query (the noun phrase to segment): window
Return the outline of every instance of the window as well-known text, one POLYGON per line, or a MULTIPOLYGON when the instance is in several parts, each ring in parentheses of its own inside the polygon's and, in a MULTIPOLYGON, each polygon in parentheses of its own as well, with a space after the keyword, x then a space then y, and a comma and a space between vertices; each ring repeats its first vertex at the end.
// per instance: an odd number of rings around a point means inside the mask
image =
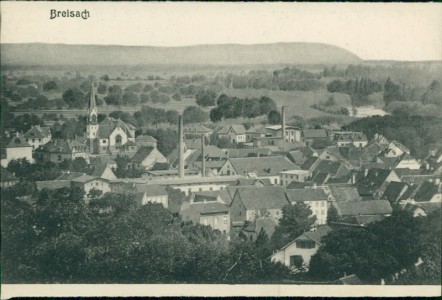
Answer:
POLYGON ((121 144, 122 142, 122 136, 119 134, 117 134, 115 138, 115 143, 117 144, 121 144))
POLYGON ((213 191, 213 187, 209 187, 211 188, 208 190, 213 191))
POLYGON ((321 207, 324 207, 325 203, 324 205, 324 201, 321 201, 321 207))
POLYGON ((302 267, 303 260, 302 256, 298 255, 292 255, 294 256, 290 256, 290 266, 294 266, 298 268, 302 267))
POLYGON ((311 249, 315 248, 315 242, 308 240, 298 240, 300 241, 296 241, 296 244, 297 248, 304 249, 311 249))
POLYGON ((278 182, 278 180, 276 179, 274 179, 274 183, 277 184, 278 182))
POLYGON ((38 139, 39 142, 41 142, 41 139, 38 139))
POLYGON ((203 224, 206 225, 208 224, 208 222, 206 218, 203 218, 203 224))
POLYGON ((223 220, 224 218, 224 224, 227 225, 227 216, 224 216, 223 220))
POLYGON ((218 217, 215 217, 214 222, 215 227, 218 223, 218 217))
POLYGON ((107 140, 106 142, 106 139, 103 139, 102 142, 104 144, 106 144, 107 140))
POLYGON ((57 159, 59 160, 57 161, 61 161, 62 159, 61 155, 58 155, 57 159))
POLYGON ((199 188, 199 191, 202 191, 202 188, 199 188))
POLYGON ((98 182, 96 182, 95 185, 98 186, 98 182))

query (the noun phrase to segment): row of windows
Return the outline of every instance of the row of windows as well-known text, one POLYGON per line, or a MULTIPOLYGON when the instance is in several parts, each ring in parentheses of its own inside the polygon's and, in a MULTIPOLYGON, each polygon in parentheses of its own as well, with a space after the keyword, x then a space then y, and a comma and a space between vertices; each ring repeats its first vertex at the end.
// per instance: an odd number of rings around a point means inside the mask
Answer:
MULTIPOLYGON (((30 142, 30 139, 26 139, 26 142, 30 142)), ((35 141, 35 139, 32 139, 32 143, 36 142, 35 141)), ((42 140, 43 139, 38 139, 38 142, 41 142, 42 140)))
MULTIPOLYGON (((227 216, 224 216, 223 219, 223 224, 226 225, 228 224, 228 221, 227 216)), ((202 222, 204 225, 208 225, 208 219, 206 218, 202 218, 202 222)), ((218 225, 218 217, 215 217, 214 220, 214 226, 218 225)))

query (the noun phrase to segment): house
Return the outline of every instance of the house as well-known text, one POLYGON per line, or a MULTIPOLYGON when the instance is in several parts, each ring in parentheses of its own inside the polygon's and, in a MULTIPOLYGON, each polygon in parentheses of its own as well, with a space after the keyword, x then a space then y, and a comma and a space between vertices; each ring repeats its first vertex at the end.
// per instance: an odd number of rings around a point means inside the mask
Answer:
POLYGON ((327 218, 327 212, 328 208, 327 203, 330 197, 327 195, 323 189, 313 188, 308 188, 304 189, 290 189, 286 191, 287 199, 293 204, 301 202, 309 206, 313 214, 317 219, 316 224, 321 225, 326 224, 327 218))
POLYGON ((113 171, 108 165, 104 164, 102 165, 98 165, 93 167, 93 170, 90 175, 96 177, 108 180, 113 180, 117 179, 117 178, 113 171))
POLYGON ((27 131, 24 135, 26 142, 32 146, 32 149, 35 149, 42 145, 43 145, 50 141, 52 137, 51 132, 49 127, 40 127, 40 125, 36 125, 31 127, 31 129, 27 131))
POLYGON ((112 158, 108 156, 95 156, 97 157, 90 158, 90 165, 95 166, 107 165, 110 168, 114 170, 117 169, 117 165, 116 161, 112 158))
POLYGON ((435 179, 437 180, 427 181, 423 182, 416 191, 415 195, 411 198, 415 201, 412 202, 424 203, 422 202, 442 202, 442 186, 440 182, 440 179, 435 179))
POLYGON ((269 239, 271 238, 274 232, 277 225, 278 225, 277 221, 273 218, 269 217, 265 217, 261 218, 258 218, 253 222, 246 226, 242 231, 249 241, 256 241, 257 238, 261 230, 266 234, 269 239))
MULTIPOLYGON (((324 129, 303 129, 302 132, 302 139, 306 144, 308 146, 314 146, 314 145, 318 146, 318 141, 320 143, 319 144, 323 144, 327 142, 328 140, 328 135, 326 130, 324 129)), ((317 146, 313 148, 317 149, 317 146)))
POLYGON ((83 175, 81 176, 76 178, 72 180, 71 181, 71 186, 72 188, 77 187, 79 187, 84 193, 86 200, 89 195, 92 189, 93 190, 98 190, 102 192, 102 194, 104 194, 111 191, 111 189, 109 181, 101 178, 89 175, 83 175))
POLYGON ((13 174, 7 171, 5 168, 1 167, 0 182, 1 189, 2 188, 7 188, 12 186, 18 183, 19 181, 19 179, 13 174))
POLYGON ((362 201, 346 201, 332 202, 332 205, 334 205, 340 217, 345 220, 350 220, 354 219, 358 224, 365 225, 377 221, 381 220, 385 217, 391 215, 393 211, 389 201, 385 200, 366 200, 362 201))
POLYGON ((313 157, 309 157, 301 166, 301 169, 306 170, 313 171, 316 167, 322 160, 321 161, 318 157, 312 156, 313 157))
POLYGON ((167 192, 163 186, 155 184, 152 185, 148 184, 135 184, 136 197, 136 201, 138 205, 145 205, 148 203, 157 203, 162 204, 164 208, 169 208, 169 197, 167 192))
POLYGON ((368 143, 368 139, 367 139, 366 135, 360 132, 336 132, 332 140, 336 142, 338 147, 346 147, 351 145, 357 147, 357 148, 361 148, 365 147, 368 143))
POLYGON ((246 221, 254 222, 257 217, 271 217, 278 221, 282 216, 282 208, 286 205, 290 205, 290 202, 287 200, 284 188, 280 187, 270 186, 271 187, 238 187, 233 198, 230 208, 231 219, 232 223, 243 223, 246 221))
POLYGON ((186 208, 180 211, 181 216, 183 221, 190 221, 196 224, 200 224, 210 226, 215 230, 218 230, 229 239, 230 231, 230 212, 229 208, 225 203, 221 201, 219 196, 215 196, 203 195, 199 194, 191 198, 190 203, 186 208))
POLYGON ((261 138, 266 137, 267 132, 266 128, 262 127, 252 127, 246 131, 246 142, 252 142, 257 138, 261 138))
POLYGON ((85 144, 83 139, 78 138, 71 140, 64 140, 58 139, 52 140, 44 145, 41 146, 35 150, 35 157, 37 161, 42 162, 48 162, 59 163, 65 160, 73 160, 76 158, 82 158, 89 162, 89 150, 87 144, 85 144))
POLYGON ((426 202, 422 203, 414 203, 416 204, 408 203, 404 203, 402 209, 406 211, 408 211, 412 213, 413 217, 417 217, 422 216, 424 217, 427 216, 435 211, 441 210, 442 208, 442 202, 426 202))
POLYGON ((397 168, 398 169, 394 169, 395 172, 400 179, 400 181, 410 184, 421 184, 426 181, 436 179, 438 178, 438 175, 429 173, 427 171, 423 170, 417 170, 397 168))
POLYGON ((413 170, 419 170, 421 167, 421 165, 414 157, 407 153, 405 153, 402 157, 398 164, 394 167, 397 168, 407 168, 413 170))
POLYGON ((425 169, 434 173, 434 174, 441 175, 442 173, 442 149, 435 149, 429 151, 429 155, 426 157, 424 161, 425 169))
POLYGON ((266 178, 262 179, 252 178, 240 178, 232 185, 237 186, 255 186, 259 187, 268 186, 272 186, 272 184, 270 180, 266 178))
MULTIPOLYGON (((300 128, 292 126, 285 126, 285 132, 284 136, 286 142, 292 142, 290 143, 300 142, 301 140, 301 134, 302 130, 300 128)), ((282 137, 282 125, 273 125, 265 127, 266 131, 267 134, 273 137, 282 137)))
POLYGON ((401 181, 397 174, 396 174, 394 170, 384 169, 373 169, 367 170, 367 168, 364 172, 364 177, 358 181, 357 186, 358 191, 361 196, 367 196, 380 197, 385 191, 389 182, 395 181, 399 182, 401 181))
POLYGON ((156 148, 157 146, 157 141, 154 137, 147 135, 140 135, 135 138, 135 144, 136 144, 138 148, 145 147, 151 147, 156 148))
POLYGON ((142 171, 151 169, 156 163, 168 163, 167 159, 157 148, 149 147, 141 147, 135 154, 130 160, 131 161, 127 164, 127 168, 137 169, 142 171))
POLYGON ((317 153, 310 147, 302 147, 297 149, 289 151, 287 154, 288 159, 294 163, 295 164, 300 166, 309 158, 313 156, 317 156, 317 153))
POLYGON ((183 131, 185 135, 191 135, 195 136, 195 135, 199 136, 203 135, 209 139, 213 132, 214 131, 201 124, 190 124, 185 126, 184 125, 183 131))
POLYGON ((266 148, 253 148, 249 149, 246 148, 242 149, 225 149, 227 152, 229 158, 234 158, 255 157, 260 157, 269 156, 272 154, 271 150, 270 150, 266 148))
POLYGON ((10 141, 5 147, 6 157, 1 159, 1 166, 6 168, 10 161, 20 159, 27 159, 30 163, 34 163, 32 152, 32 146, 27 143, 24 137, 19 136, 17 137, 13 137, 10 141))
POLYGON ((242 125, 229 125, 221 128, 217 133, 219 138, 227 138, 230 142, 235 143, 245 143, 246 141, 246 130, 244 126, 242 125))
POLYGON ((61 175, 54 180, 66 181, 70 181, 77 178, 87 174, 81 172, 77 172, 63 171, 62 175, 61 175))
MULTIPOLYGON (((148 170, 141 173, 141 178, 143 178, 151 180, 163 180, 168 179, 179 178, 178 170, 176 169, 169 169, 167 170, 158 170, 156 171, 148 170)), ((196 169, 185 169, 183 174, 187 177, 201 177, 201 173, 200 170, 196 169)))
POLYGON ((262 178, 266 178, 270 179, 273 184, 280 185, 280 172, 294 169, 298 168, 284 156, 270 156, 268 157, 259 157, 237 158, 229 158, 221 168, 220 171, 220 175, 238 175, 252 177, 262 178))
POLYGON ((397 141, 396 140, 392 140, 394 141, 390 142, 386 149, 385 148, 384 155, 387 157, 399 157, 405 154, 410 154, 410 150, 406 147, 397 141))
POLYGON ((201 149, 201 139, 199 138, 194 138, 190 139, 184 139, 185 149, 190 149, 197 150, 201 149))
POLYGON ((344 176, 348 174, 350 171, 343 163, 339 161, 321 160, 314 168, 312 173, 316 173, 318 172, 322 173, 329 174, 331 178, 339 178, 344 176))
POLYGON ((281 185, 286 186, 290 185, 290 183, 295 182, 305 182, 307 178, 311 177, 311 172, 306 170, 299 169, 295 169, 293 170, 283 171, 279 173, 280 175, 280 181, 281 185))
POLYGON ((356 187, 352 185, 337 186, 335 185, 328 185, 327 189, 326 190, 331 198, 329 199, 332 201, 360 201, 361 197, 358 192, 356 187))
POLYGON ((396 203, 402 200, 403 200, 402 196, 405 196, 406 192, 410 188, 408 184, 403 182, 390 182, 387 187, 381 199, 386 200, 387 200, 391 203, 396 203))
POLYGON ((301 261, 308 267, 312 256, 315 255, 323 243, 323 238, 332 231, 332 228, 326 225, 315 227, 317 228, 312 231, 305 232, 301 235, 274 253, 271 257, 271 262, 279 262, 290 268, 298 268, 301 266, 297 266, 297 262, 301 261))

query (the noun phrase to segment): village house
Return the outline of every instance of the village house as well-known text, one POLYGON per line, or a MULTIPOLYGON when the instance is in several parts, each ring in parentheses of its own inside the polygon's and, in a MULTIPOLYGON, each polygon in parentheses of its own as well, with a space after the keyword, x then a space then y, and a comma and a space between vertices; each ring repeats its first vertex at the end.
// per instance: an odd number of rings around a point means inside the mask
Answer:
POLYGON ((387 157, 399 157, 405 154, 410 154, 410 150, 406 147, 397 141, 393 140, 395 141, 390 142, 384 152, 384 155, 387 157))
POLYGON ((252 127, 246 131, 246 142, 249 143, 253 142, 256 138, 261 138, 266 137, 267 132, 266 128, 262 127, 252 127))
POLYGON ((314 148, 315 149, 319 149, 324 148, 327 146, 328 138, 329 140, 328 135, 326 130, 324 129, 303 129, 302 132, 302 139, 306 144, 306 146, 310 146, 314 148))
POLYGON ((344 221, 349 222, 355 222, 361 225, 366 225, 370 223, 382 220, 382 219, 391 215, 393 211, 389 201, 385 200, 364 200, 362 201, 344 201, 332 202, 336 209, 338 214, 344 221))
POLYGON ((243 223, 246 221, 254 222, 259 217, 271 217, 278 221, 282 216, 282 208, 286 205, 290 205, 290 202, 287 200, 284 188, 272 186, 270 187, 238 187, 231 203, 230 210, 232 223, 243 223))
POLYGON ((169 208, 169 199, 168 194, 164 187, 156 184, 152 185, 148 184, 135 184, 136 199, 137 205, 145 205, 149 203, 157 203, 162 204, 164 208, 169 208))
POLYGON ((283 171, 279 173, 280 175, 280 181, 281 185, 286 186, 290 185, 290 183, 295 182, 304 182, 311 176, 311 172, 306 170, 299 169, 295 169, 293 170, 283 171))
POLYGON ((117 168, 117 164, 116 161, 112 158, 108 156, 95 156, 97 157, 90 158, 90 165, 93 166, 98 166, 105 165, 114 170, 118 169, 117 168))
POLYGON ((356 187, 353 185, 327 185, 327 188, 324 190, 329 194, 330 198, 330 201, 359 201, 362 199, 358 192, 356 187))
POLYGON ((232 125, 228 126, 225 126, 220 129, 217 133, 219 138, 226 138, 231 142, 236 144, 241 143, 245 143, 246 141, 246 130, 244 126, 242 125, 232 125))
MULTIPOLYGON (((151 170, 143 171, 145 172, 141 173, 141 178, 144 178, 150 180, 163 180, 168 179, 179 178, 178 170, 176 169, 170 169, 168 170, 159 170, 155 171, 151 170)), ((187 178, 194 177, 201 177, 201 173, 200 170, 194 169, 186 169, 184 170, 184 174, 187 178)))
POLYGON ((7 167, 10 161, 20 159, 26 159, 29 163, 34 163, 32 152, 32 146, 27 143, 24 137, 19 136, 17 137, 13 137, 10 141, 5 147, 6 157, 1 159, 1 166, 7 167))
POLYGON ((197 194, 191 197, 189 205, 179 213, 184 221, 191 221, 195 224, 200 224, 210 226, 215 230, 218 230, 229 239, 230 233, 230 212, 229 208, 219 196, 203 194, 197 194))
POLYGON ((344 147, 352 145, 358 148, 362 148, 366 146, 368 144, 368 140, 366 136, 366 135, 360 132, 336 132, 333 137, 333 141, 336 142, 338 147, 344 147))
POLYGON ((442 150, 440 149, 429 150, 429 155, 425 158, 424 162, 425 170, 432 172, 437 175, 441 175, 442 173, 442 150))
POLYGON ((284 156, 270 156, 266 157, 229 158, 220 169, 220 175, 228 176, 231 175, 238 175, 257 178, 267 178, 271 180, 272 184, 279 185, 280 183, 280 172, 290 170, 297 169, 297 167, 289 160, 284 156))
POLYGON ((157 141, 154 137, 147 135, 140 135, 135 138, 135 144, 136 144, 138 148, 145 147, 151 147, 156 148, 157 146, 157 141))
POLYGON ((134 156, 131 157, 126 167, 129 169, 134 169, 142 171, 149 170, 157 163, 168 163, 167 159, 157 148, 149 147, 142 147, 136 152, 134 156))
POLYGON ((436 211, 440 211, 442 208, 442 202, 428 202, 416 203, 412 204, 407 202, 402 204, 402 209, 406 211, 408 211, 412 213, 413 217, 425 217, 432 213, 436 211))
POLYGON ((286 191, 287 198, 292 205, 299 202, 306 204, 311 209, 313 216, 316 216, 316 224, 321 225, 326 224, 327 220, 327 213, 328 207, 326 202, 330 200, 330 196, 327 195, 323 189, 316 188, 310 188, 306 189, 290 189, 286 191))
POLYGON ((104 194, 111 191, 111 189, 110 184, 108 180, 93 176, 89 175, 83 175, 71 180, 71 187, 73 188, 77 187, 81 189, 84 193, 85 197, 86 200, 92 190, 96 190, 101 191, 102 194, 104 194))
POLYGON ((418 160, 417 160, 412 156, 409 154, 405 153, 401 158, 399 162, 395 167, 396 169, 400 168, 404 168, 414 170, 419 170, 421 167, 421 165, 418 160))
POLYGON ((184 130, 184 135, 188 135, 199 136, 203 135, 207 138, 209 139, 213 132, 214 131, 201 124, 190 124, 185 126, 184 127, 183 132, 184 130))
POLYGON ((271 262, 279 262, 290 268, 300 268, 299 262, 303 262, 304 266, 308 267, 312 256, 316 254, 322 244, 322 240, 326 235, 332 231, 332 228, 326 225, 316 227, 316 228, 311 231, 305 232, 301 235, 271 255, 271 262))
POLYGON ((0 182, 1 189, 2 188, 7 188, 13 186, 19 182, 19 179, 13 174, 7 171, 5 168, 1 167, 0 182))
POLYGON ((370 197, 379 198, 384 193, 386 189, 388 184, 393 181, 401 182, 401 181, 397 174, 396 174, 394 170, 384 169, 372 169, 368 170, 366 169, 362 171, 364 172, 364 177, 359 180, 357 184, 357 188, 360 195, 365 197, 370 196, 370 197))
POLYGON ((318 154, 310 147, 303 147, 293 150, 287 152, 287 158, 295 164, 299 166, 300 166, 309 158, 313 156, 318 156, 318 154))
POLYGON ((246 237, 249 241, 256 241, 257 238, 261 231, 263 231, 267 236, 270 239, 272 236, 278 223, 274 218, 268 217, 265 217, 261 218, 257 218, 254 223, 253 221, 243 229, 242 232, 246 237))
POLYGON ((102 165, 97 165, 92 167, 92 172, 89 174, 92 176, 97 177, 108 180, 116 180, 117 178, 115 174, 111 168, 108 165, 104 164, 102 165))
POLYGON ((73 160, 76 158, 84 158, 88 163, 89 159, 89 153, 88 146, 84 143, 82 139, 77 138, 73 140, 64 140, 58 139, 52 140, 44 145, 41 146, 35 150, 35 157, 37 161, 44 162, 62 163, 65 160, 73 160))
POLYGON ((51 132, 49 127, 40 127, 40 125, 34 125, 36 126, 32 126, 30 130, 28 130, 24 135, 25 140, 26 138, 26 142, 32 146, 32 149, 35 149, 42 145, 43 145, 50 141, 52 137, 51 132))
POLYGON ((438 177, 437 179, 423 182, 416 191, 412 199, 411 203, 437 202, 442 202, 442 186, 438 177))
MULTIPOLYGON (((292 142, 290 143, 300 142, 301 140, 301 135, 302 131, 300 128, 292 126, 285 126, 285 132, 284 136, 286 142, 292 142)), ((266 131, 267 134, 273 137, 281 137, 283 136, 282 131, 282 125, 273 125, 265 127, 266 131)))

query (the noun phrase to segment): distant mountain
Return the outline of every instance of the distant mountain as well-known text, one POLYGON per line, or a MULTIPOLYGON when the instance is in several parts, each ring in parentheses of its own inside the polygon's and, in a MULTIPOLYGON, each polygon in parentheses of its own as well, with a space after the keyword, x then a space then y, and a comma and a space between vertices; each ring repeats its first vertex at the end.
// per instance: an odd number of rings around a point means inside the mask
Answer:
POLYGON ((130 46, 100 45, 78 45, 31 43, 24 44, 1 44, 1 63, 5 65, 128 65, 157 64, 225 65, 291 64, 350 64, 361 63, 361 58, 346 50, 332 45, 316 43, 282 43, 247 45, 231 44, 203 45, 176 47, 130 46))

